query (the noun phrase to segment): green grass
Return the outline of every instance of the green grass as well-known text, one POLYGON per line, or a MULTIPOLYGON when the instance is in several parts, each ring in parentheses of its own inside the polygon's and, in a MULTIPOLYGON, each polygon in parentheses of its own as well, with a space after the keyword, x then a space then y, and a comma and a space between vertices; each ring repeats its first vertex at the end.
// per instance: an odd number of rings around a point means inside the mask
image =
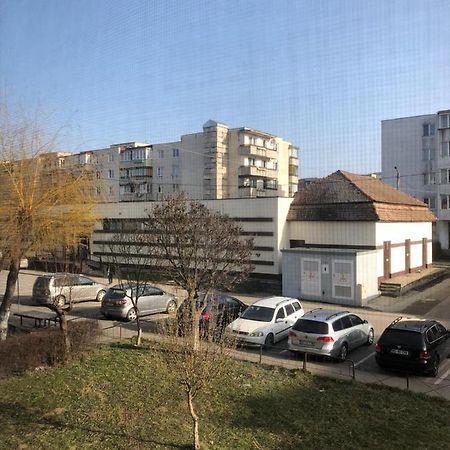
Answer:
MULTIPOLYGON (((447 449, 450 435, 449 404, 442 400, 387 388, 331 380, 310 375, 236 361, 231 363, 228 380, 214 386, 198 398, 200 406, 202 442, 207 449, 274 449, 278 450, 317 449, 447 449)), ((155 349, 138 350, 119 346, 101 348, 79 361, 63 367, 51 368, 0 381, 0 449, 189 449, 191 425, 181 386, 174 384, 172 375, 156 364, 155 349)))

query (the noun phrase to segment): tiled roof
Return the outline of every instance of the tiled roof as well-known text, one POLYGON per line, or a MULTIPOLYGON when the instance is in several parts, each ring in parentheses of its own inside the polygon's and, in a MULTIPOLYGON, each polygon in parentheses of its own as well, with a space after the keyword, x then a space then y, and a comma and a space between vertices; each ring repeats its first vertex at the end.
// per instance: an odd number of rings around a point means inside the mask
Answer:
POLYGON ((424 203, 386 184, 374 177, 357 175, 342 171, 338 171, 325 178, 319 180, 299 189, 291 205, 287 220, 308 221, 373 221, 396 222, 425 222, 436 221, 435 217, 424 203))

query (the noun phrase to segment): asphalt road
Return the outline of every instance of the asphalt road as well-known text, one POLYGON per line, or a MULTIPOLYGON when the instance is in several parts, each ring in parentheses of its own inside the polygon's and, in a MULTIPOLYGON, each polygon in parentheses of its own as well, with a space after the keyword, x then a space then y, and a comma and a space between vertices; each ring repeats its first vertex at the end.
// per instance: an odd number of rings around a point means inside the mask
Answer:
MULTIPOLYGON (((439 377, 411 376, 381 370, 376 364, 374 345, 361 347, 350 353, 346 362, 340 363, 318 357, 310 356, 306 363, 308 369, 315 373, 341 377, 348 380, 354 374, 357 379, 404 388, 408 385, 411 389, 450 399, 450 358, 441 363, 439 377)), ((375 330, 375 342, 385 327, 400 315, 412 315, 436 318, 450 328, 450 277, 426 289, 413 291, 400 299, 380 298, 371 304, 371 308, 350 308, 304 301, 302 303, 306 312, 318 307, 324 307, 337 310, 349 310, 372 323, 375 330), (380 311, 373 308, 383 308, 389 311, 380 311)), ((70 314, 71 318, 97 318, 105 336, 110 339, 133 336, 135 328, 135 324, 105 319, 100 313, 100 304, 94 300, 76 304, 70 314)), ((247 348, 241 349, 236 353, 238 357, 289 367, 304 367, 303 355, 292 354, 287 348, 286 338, 269 350, 263 350, 247 348)), ((21 272, 15 300, 12 309, 12 313, 41 313, 51 315, 50 311, 44 307, 31 305, 32 286, 38 272, 26 271, 21 272)), ((158 321, 168 316, 163 313, 145 317, 143 324, 144 332, 151 333, 155 331, 158 321)), ((252 303, 263 296, 235 294, 246 303, 252 303)), ((7 272, 3 270, 0 274, 0 293, 4 292, 7 272)), ((18 323, 18 318, 13 316, 12 323, 18 323)), ((102 283, 107 281, 104 279, 93 277, 102 283)), ((173 291, 174 287, 162 286, 164 288, 173 291)))

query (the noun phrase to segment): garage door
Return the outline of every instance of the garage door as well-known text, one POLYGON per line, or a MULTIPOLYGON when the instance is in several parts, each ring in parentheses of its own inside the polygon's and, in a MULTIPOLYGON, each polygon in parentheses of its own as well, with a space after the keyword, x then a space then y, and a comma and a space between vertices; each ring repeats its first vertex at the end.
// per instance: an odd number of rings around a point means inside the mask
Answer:
POLYGON ((333 270, 332 275, 333 297, 336 298, 349 299, 353 299, 353 289, 354 285, 353 276, 353 261, 333 260, 332 265, 333 270))
POLYGON ((320 263, 320 259, 301 258, 301 294, 308 295, 321 296, 321 284, 320 263))

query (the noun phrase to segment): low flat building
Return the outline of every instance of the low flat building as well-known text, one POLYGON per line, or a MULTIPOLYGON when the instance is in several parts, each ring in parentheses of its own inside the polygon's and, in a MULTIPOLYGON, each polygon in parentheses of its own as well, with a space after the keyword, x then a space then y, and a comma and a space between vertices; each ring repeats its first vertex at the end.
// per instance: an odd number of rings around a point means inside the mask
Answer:
POLYGON ((352 305, 363 305, 371 298, 379 294, 379 283, 394 276, 422 269, 432 263, 432 227, 435 217, 426 204, 394 188, 371 176, 364 176, 338 171, 329 176, 304 186, 296 193, 287 217, 287 232, 289 245, 282 250, 283 295, 313 300, 352 305))

